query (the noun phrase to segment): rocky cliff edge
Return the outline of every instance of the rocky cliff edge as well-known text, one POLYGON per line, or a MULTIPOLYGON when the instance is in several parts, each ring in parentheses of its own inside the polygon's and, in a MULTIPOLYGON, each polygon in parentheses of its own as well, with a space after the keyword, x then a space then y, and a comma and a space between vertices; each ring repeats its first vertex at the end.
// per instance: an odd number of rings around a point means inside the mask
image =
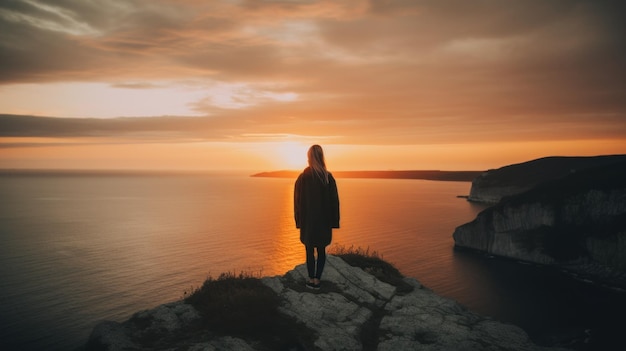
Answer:
POLYGON ((562 178, 542 183, 525 192, 504 198, 497 204, 482 211, 472 222, 459 226, 453 234, 456 246, 478 250, 489 254, 542 264, 556 265, 584 277, 607 285, 626 288, 626 161, 570 173, 562 178))
POLYGON ((351 266, 339 257, 329 255, 324 275, 323 285, 320 290, 307 290, 304 286, 306 271, 304 264, 297 266, 283 276, 267 277, 261 279, 262 284, 277 295, 279 303, 279 313, 301 327, 307 337, 264 344, 256 338, 241 334, 230 335, 209 330, 204 330, 198 333, 189 333, 190 329, 197 330, 199 321, 203 318, 202 313, 183 301, 173 302, 136 314, 124 323, 102 322, 95 327, 87 345, 87 349, 110 350, 150 350, 154 349, 185 350, 267 350, 272 349, 297 350, 557 350, 535 345, 521 328, 475 314, 454 301, 437 295, 412 278, 403 278, 394 285, 381 281, 371 270, 351 266))

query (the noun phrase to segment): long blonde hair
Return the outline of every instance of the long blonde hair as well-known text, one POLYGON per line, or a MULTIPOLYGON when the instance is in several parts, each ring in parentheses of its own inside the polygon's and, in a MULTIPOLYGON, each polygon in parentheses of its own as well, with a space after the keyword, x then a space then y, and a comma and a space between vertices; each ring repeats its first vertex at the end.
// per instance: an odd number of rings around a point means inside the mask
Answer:
POLYGON ((315 144, 310 147, 307 153, 308 163, 310 167, 318 178, 325 184, 329 183, 328 171, 327 171, 322 146, 315 144))

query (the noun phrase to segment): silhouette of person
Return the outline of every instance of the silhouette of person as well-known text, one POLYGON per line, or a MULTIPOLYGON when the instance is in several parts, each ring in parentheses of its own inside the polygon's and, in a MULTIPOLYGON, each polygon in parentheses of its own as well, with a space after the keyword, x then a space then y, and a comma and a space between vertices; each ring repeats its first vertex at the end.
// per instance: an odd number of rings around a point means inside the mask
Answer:
POLYGON ((320 281, 326 260, 326 247, 332 242, 332 228, 339 228, 339 200, 336 182, 331 173, 327 170, 322 147, 318 145, 312 145, 308 151, 308 166, 298 177, 295 183, 294 196, 294 212, 296 227, 300 229, 300 241, 305 245, 306 255, 306 263, 309 279, 306 284, 307 288, 320 289, 320 281), (317 250, 317 258, 313 252, 317 250))

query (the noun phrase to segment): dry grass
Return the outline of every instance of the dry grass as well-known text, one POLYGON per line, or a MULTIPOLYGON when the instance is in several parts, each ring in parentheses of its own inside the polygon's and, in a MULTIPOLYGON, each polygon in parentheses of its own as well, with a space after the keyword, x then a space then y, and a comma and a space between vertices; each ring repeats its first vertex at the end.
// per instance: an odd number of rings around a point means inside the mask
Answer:
MULTIPOLYGON (((209 277, 200 288, 194 289, 184 301, 194 306, 202 316, 202 329, 221 335, 228 335, 242 338, 259 350, 303 350, 314 349, 313 343, 317 336, 314 332, 295 320, 280 313, 279 308, 281 301, 279 296, 270 288, 263 284, 258 277, 243 272, 238 274, 230 273, 221 274, 217 279, 209 277)), ((402 274, 392 265, 384 261, 377 252, 362 248, 334 246, 328 252, 343 259, 349 264, 363 269, 381 280, 397 287, 397 293, 412 291, 413 287, 404 282, 402 274)), ((378 318, 370 328, 364 328, 365 334, 376 336, 375 331, 379 322, 378 318)), ((363 337, 364 345, 376 345, 375 340, 363 337)), ((364 349, 373 349, 371 346, 364 349)))
POLYGON ((399 294, 407 293, 413 291, 413 286, 405 282, 404 277, 396 267, 389 263, 383 260, 382 256, 376 251, 370 251, 369 247, 365 249, 352 246, 348 247, 336 245, 330 248, 329 253, 341 258, 347 263, 352 266, 358 267, 371 274, 381 281, 385 282, 396 287, 399 294))
POLYGON ((311 345, 314 334, 301 324, 279 312, 280 298, 273 290, 262 283, 260 279, 244 273, 237 275, 229 273, 220 275, 217 279, 208 278, 201 287, 193 292, 184 301, 194 306, 201 314, 204 326, 211 331, 219 334, 239 337, 255 345, 257 349, 273 350, 278 349, 307 349, 306 345, 311 345))

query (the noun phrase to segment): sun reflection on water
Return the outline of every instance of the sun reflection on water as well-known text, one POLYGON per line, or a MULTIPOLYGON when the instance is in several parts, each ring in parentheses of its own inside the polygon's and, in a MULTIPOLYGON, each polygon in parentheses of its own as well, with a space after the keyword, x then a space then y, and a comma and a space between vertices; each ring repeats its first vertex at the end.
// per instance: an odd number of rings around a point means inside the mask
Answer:
POLYGON ((299 230, 295 228, 295 223, 293 213, 293 184, 287 184, 288 189, 283 192, 284 194, 279 215, 279 222, 276 229, 275 239, 275 243, 267 269, 277 274, 282 274, 292 269, 297 265, 304 263, 305 254, 304 248, 299 239, 299 230))

